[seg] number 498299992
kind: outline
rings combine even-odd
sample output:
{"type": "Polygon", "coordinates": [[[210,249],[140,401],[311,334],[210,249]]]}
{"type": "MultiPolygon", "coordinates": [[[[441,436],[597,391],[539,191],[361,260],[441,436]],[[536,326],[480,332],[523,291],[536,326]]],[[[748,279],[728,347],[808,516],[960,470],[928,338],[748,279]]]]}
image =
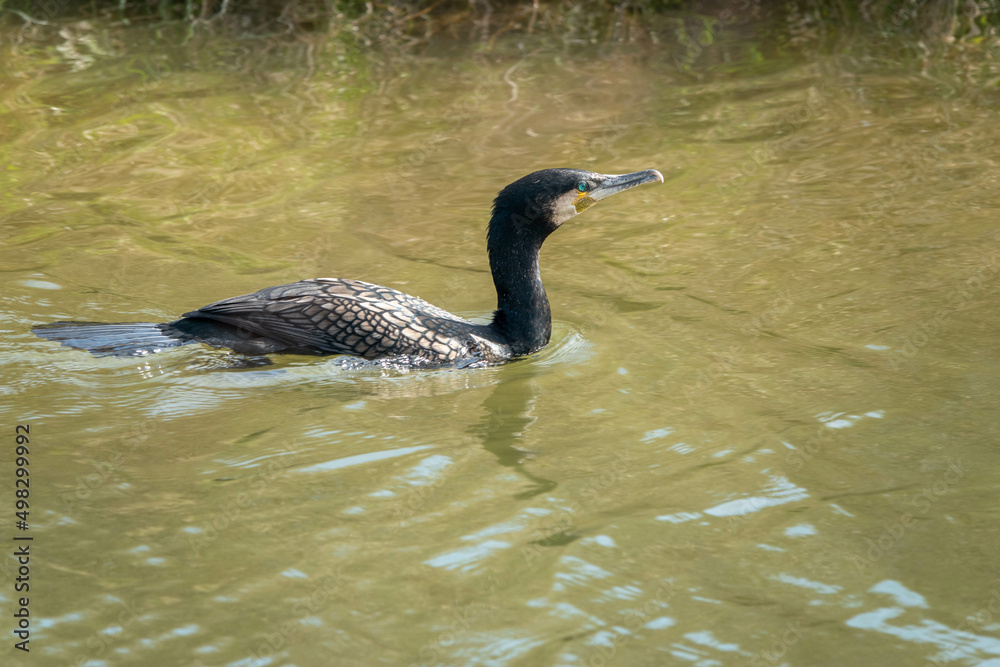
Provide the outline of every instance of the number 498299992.
{"type": "Polygon", "coordinates": [[[29,461],[28,457],[29,451],[29,425],[17,425],[15,431],[16,476],[15,485],[17,527],[23,530],[27,530],[29,502],[28,503],[30,482],[29,461]]]}

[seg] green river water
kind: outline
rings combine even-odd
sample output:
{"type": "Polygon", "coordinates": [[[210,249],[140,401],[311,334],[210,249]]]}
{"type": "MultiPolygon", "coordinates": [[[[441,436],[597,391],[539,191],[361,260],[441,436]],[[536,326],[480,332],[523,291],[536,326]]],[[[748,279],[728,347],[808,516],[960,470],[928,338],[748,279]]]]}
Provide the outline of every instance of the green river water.
{"type": "Polygon", "coordinates": [[[1000,103],[994,62],[987,48],[913,53],[874,37],[820,52],[786,50],[757,33],[728,33],[702,51],[664,44],[566,45],[553,38],[504,36],[491,45],[444,45],[415,54],[358,51],[334,39],[279,44],[205,39],[183,43],[184,31],[72,24],[25,33],[14,17],[4,27],[0,74],[0,371],[4,564],[0,579],[0,660],[6,665],[298,665],[624,665],[1000,665],[1000,454],[997,425],[1000,367],[1000,103]],[[656,167],[667,180],[602,202],[549,237],[541,266],[554,317],[553,343],[531,358],[487,369],[390,370],[358,367],[339,358],[275,357],[265,366],[207,346],[187,346],[144,358],[99,358],[31,336],[30,327],[55,320],[164,321],[218,299],[312,276],[358,278],[401,289],[465,317],[487,317],[496,303],[484,248],[491,197],[509,181],[551,165],[618,173],[656,167]],[[30,535],[30,654],[14,648],[19,599],[14,537],[30,535]],[[30,425],[30,529],[15,528],[15,427],[30,425]]]}

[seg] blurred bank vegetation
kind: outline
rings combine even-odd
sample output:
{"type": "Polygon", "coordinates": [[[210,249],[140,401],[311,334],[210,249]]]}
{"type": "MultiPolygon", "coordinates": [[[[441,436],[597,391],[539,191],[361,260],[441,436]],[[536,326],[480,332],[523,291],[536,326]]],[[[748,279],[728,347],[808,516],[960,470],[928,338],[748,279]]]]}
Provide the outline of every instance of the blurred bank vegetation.
{"type": "Polygon", "coordinates": [[[3,20],[38,28],[72,21],[95,20],[123,23],[187,23],[192,29],[254,38],[324,34],[350,37],[365,45],[383,41],[403,46],[425,44],[436,38],[455,38],[490,43],[507,34],[556,35],[561,41],[602,42],[658,41],[662,32],[676,32],[676,20],[695,21],[694,30],[685,30],[689,38],[708,44],[721,29],[765,20],[773,27],[777,24],[791,43],[816,43],[853,34],[875,31],[926,45],[994,41],[1000,21],[1000,0],[695,0],[407,0],[400,2],[365,2],[358,0],[0,0],[3,20]]]}

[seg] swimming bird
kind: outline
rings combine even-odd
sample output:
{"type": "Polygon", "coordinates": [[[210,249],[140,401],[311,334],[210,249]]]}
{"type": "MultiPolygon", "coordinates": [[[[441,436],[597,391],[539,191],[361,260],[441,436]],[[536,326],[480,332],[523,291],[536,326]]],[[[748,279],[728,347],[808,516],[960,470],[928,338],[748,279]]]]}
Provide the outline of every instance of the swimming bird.
{"type": "Polygon", "coordinates": [[[319,278],[266,288],[255,293],[225,299],[184,314],[179,320],[166,323],[119,323],[57,322],[32,329],[38,336],[102,356],[143,356],[173,347],[198,342],[251,355],[278,353],[322,355],[342,354],[371,359],[391,358],[407,365],[429,364],[488,365],[537,352],[548,344],[551,332],[551,312],[539,271],[539,251],[546,238],[566,221],[607,197],[648,182],[664,182],[661,174],[653,169],[620,175],[609,175],[580,170],[559,168],[537,171],[519,179],[502,189],[494,200],[487,235],[488,256],[497,296],[497,307],[489,324],[476,324],[452,314],[421,299],[389,288],[357,280],[319,278]]]}

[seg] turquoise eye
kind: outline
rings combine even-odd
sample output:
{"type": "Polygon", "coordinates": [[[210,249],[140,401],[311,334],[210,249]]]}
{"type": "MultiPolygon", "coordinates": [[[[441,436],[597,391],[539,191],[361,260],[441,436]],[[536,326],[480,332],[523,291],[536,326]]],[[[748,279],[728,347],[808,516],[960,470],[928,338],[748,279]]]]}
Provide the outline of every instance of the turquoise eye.
{"type": "Polygon", "coordinates": [[[582,193],[582,192],[586,192],[588,188],[588,184],[586,182],[582,181],[576,185],[578,191],[582,193]]]}

